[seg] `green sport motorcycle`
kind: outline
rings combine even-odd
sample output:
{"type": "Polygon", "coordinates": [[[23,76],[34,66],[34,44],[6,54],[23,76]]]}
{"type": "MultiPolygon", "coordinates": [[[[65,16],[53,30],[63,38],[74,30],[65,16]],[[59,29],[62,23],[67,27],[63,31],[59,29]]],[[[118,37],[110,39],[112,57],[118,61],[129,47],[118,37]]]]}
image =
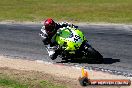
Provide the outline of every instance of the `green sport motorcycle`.
{"type": "MultiPolygon", "coordinates": [[[[78,59],[82,58],[82,59],[84,58],[88,60],[89,58],[90,60],[95,59],[97,62],[102,63],[103,61],[103,56],[97,51],[89,45],[87,40],[86,39],[86,38],[82,32],[79,29],[72,27],[67,26],[69,27],[65,27],[58,29],[58,30],[55,36],[54,37],[56,43],[59,48],[58,52],[57,50],[59,56],[64,60],[73,59],[73,58],[75,59],[80,58],[78,59]]],[[[47,46],[47,50],[49,53],[49,50],[47,46]]]]}

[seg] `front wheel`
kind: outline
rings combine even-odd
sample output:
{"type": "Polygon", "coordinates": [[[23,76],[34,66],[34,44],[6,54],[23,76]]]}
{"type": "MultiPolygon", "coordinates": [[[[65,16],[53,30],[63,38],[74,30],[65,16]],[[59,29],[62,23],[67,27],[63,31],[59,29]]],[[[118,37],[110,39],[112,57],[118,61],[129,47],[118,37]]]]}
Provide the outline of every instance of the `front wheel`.
{"type": "Polygon", "coordinates": [[[98,51],[91,47],[89,47],[87,51],[87,56],[93,58],[91,59],[95,59],[96,63],[103,63],[104,60],[103,57],[98,51]]]}
{"type": "Polygon", "coordinates": [[[87,42],[85,42],[84,49],[85,55],[88,59],[91,58],[91,59],[96,61],[98,63],[103,63],[104,60],[102,55],[96,50],[90,46],[87,42]]]}

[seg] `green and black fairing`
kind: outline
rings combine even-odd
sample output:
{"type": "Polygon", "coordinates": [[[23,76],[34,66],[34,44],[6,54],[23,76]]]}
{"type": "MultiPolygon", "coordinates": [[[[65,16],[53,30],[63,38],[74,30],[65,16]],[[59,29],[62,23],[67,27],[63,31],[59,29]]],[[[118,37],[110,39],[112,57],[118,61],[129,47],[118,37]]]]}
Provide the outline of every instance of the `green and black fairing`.
{"type": "Polygon", "coordinates": [[[57,33],[55,37],[55,42],[56,40],[57,44],[64,48],[64,50],[70,51],[74,51],[80,48],[81,45],[86,39],[83,33],[78,29],[71,27],[62,27],[64,28],[60,28],[57,32],[57,33]]]}

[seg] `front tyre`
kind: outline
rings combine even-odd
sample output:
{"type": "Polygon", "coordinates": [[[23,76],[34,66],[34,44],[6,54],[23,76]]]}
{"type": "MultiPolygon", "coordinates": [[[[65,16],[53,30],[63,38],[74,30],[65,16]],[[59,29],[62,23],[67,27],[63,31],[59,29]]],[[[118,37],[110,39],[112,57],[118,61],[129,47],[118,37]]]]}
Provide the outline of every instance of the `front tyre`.
{"type": "Polygon", "coordinates": [[[104,60],[102,55],[90,45],[86,42],[84,44],[84,48],[85,56],[88,58],[92,58],[92,60],[95,59],[96,63],[103,63],[104,60]]]}
{"type": "Polygon", "coordinates": [[[99,64],[103,63],[104,60],[102,55],[100,53],[90,46],[90,48],[89,46],[86,50],[87,54],[85,55],[89,58],[95,59],[96,64],[97,63],[101,63],[99,64]]]}

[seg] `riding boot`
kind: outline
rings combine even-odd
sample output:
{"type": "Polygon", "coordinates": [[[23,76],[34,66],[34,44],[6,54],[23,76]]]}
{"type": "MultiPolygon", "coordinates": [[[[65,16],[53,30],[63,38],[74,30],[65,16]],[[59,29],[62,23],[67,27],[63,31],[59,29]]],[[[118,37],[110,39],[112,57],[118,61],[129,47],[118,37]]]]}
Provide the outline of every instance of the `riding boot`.
{"type": "Polygon", "coordinates": [[[53,60],[55,60],[59,54],[59,51],[57,50],[53,51],[50,51],[49,53],[49,57],[53,60]]]}

